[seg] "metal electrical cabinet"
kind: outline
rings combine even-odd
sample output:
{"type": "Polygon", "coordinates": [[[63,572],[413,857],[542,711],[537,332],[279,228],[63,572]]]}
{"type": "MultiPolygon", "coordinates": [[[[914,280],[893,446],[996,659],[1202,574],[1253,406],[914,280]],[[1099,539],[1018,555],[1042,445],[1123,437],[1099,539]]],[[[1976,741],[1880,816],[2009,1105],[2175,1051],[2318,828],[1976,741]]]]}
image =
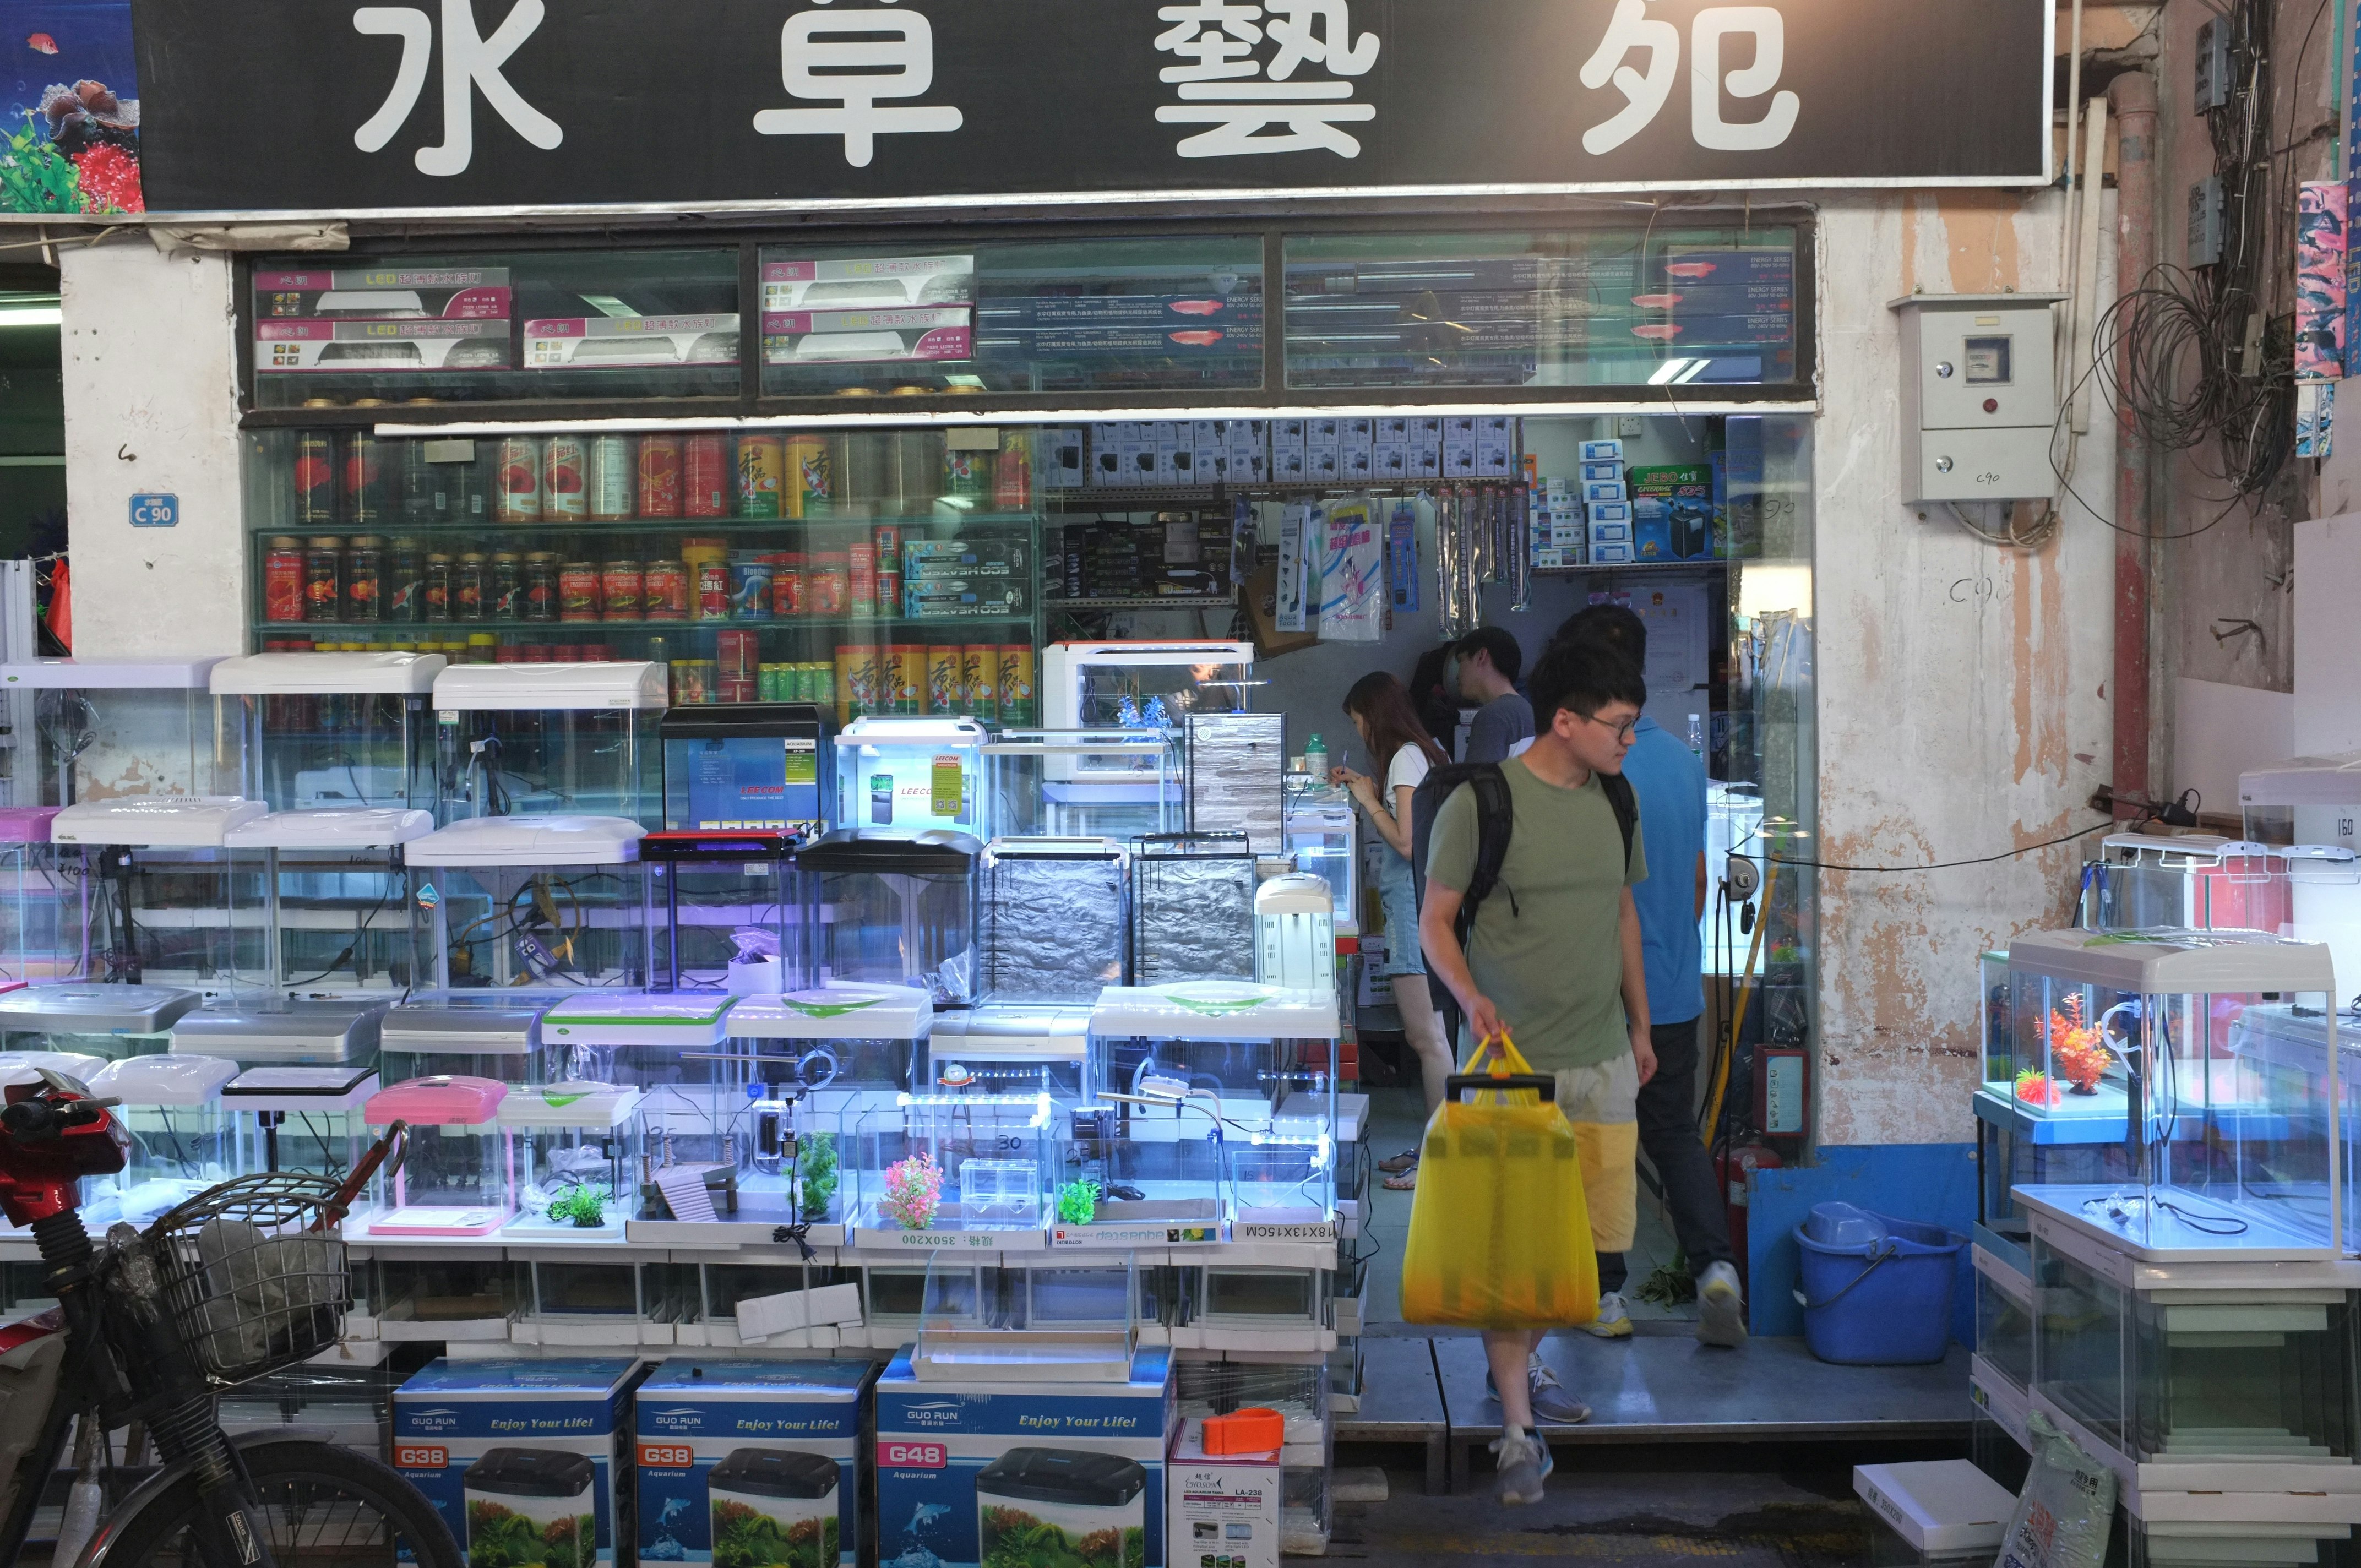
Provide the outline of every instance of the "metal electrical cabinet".
{"type": "Polygon", "coordinates": [[[2055,497],[2057,483],[2049,451],[2058,411],[2051,304],[2067,297],[2059,294],[2012,293],[1960,295],[1913,295],[1889,302],[1901,318],[1902,494],[1906,502],[2000,501],[2055,497]]]}

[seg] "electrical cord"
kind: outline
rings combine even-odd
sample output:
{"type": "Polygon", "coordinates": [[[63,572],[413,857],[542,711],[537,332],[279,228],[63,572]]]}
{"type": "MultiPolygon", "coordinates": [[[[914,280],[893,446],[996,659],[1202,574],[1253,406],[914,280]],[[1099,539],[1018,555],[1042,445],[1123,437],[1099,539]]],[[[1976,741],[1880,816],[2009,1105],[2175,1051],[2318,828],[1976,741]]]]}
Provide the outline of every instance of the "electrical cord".
{"type": "Polygon", "coordinates": [[[2071,842],[2103,832],[2115,829],[2121,825],[2111,817],[2108,821],[2082,830],[1991,856],[1913,865],[1876,866],[1850,865],[1769,855],[1763,857],[1772,864],[1859,873],[1911,873],[1995,863],[2012,860],[2040,850],[2071,842]]]}

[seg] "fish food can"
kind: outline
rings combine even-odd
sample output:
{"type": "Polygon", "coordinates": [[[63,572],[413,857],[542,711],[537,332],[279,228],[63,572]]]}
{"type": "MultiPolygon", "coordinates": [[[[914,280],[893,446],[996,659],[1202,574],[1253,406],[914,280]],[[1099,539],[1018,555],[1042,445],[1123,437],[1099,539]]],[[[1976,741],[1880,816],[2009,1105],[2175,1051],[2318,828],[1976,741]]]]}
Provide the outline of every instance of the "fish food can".
{"type": "Polygon", "coordinates": [[[727,436],[702,433],[686,437],[683,444],[683,515],[692,518],[722,518],[730,515],[730,502],[735,481],[727,436]]]}
{"type": "Polygon", "coordinates": [[[747,630],[725,630],[717,634],[719,674],[723,681],[758,678],[760,666],[760,633],[747,630]]]}
{"type": "Polygon", "coordinates": [[[304,620],[304,557],[301,542],[291,535],[270,538],[264,562],[264,598],[266,620],[275,623],[295,623],[304,620]]]}
{"type": "Polygon", "coordinates": [[[927,713],[933,715],[954,715],[965,711],[964,681],[964,650],[956,643],[932,646],[927,652],[927,713]]]}
{"type": "Polygon", "coordinates": [[[383,540],[376,535],[352,537],[344,562],[344,621],[359,623],[373,622],[382,619],[383,540]]]}
{"type": "Polygon", "coordinates": [[[895,715],[915,716],[924,712],[928,676],[927,665],[928,649],[921,643],[891,644],[887,652],[892,685],[890,711],[895,715]]]}
{"type": "Polygon", "coordinates": [[[701,621],[722,621],[730,619],[731,578],[728,564],[708,561],[698,566],[697,588],[697,619],[701,621]]]}
{"type": "Polygon", "coordinates": [[[671,663],[672,689],[671,701],[675,706],[694,706],[714,702],[717,681],[715,662],[701,660],[677,660],[671,663]]]}
{"type": "Polygon", "coordinates": [[[786,477],[792,488],[795,501],[792,516],[807,516],[816,504],[824,505],[832,501],[833,466],[828,438],[816,434],[798,434],[788,438],[785,448],[786,477]]]}
{"type": "Polygon", "coordinates": [[[847,548],[849,600],[847,610],[854,618],[864,618],[875,614],[877,582],[875,548],[873,541],[856,540],[847,548]]]}
{"type": "Polygon", "coordinates": [[[742,554],[732,557],[729,568],[730,578],[730,617],[738,620],[768,620],[772,609],[772,564],[762,556],[742,554]]]}
{"type": "Polygon", "coordinates": [[[553,622],[558,620],[560,609],[560,565],[557,555],[551,552],[534,552],[526,554],[522,561],[521,620],[536,622],[553,622]]]}
{"type": "Polygon", "coordinates": [[[737,516],[746,519],[774,519],[782,517],[785,474],[785,442],[782,436],[758,433],[743,435],[739,440],[737,456],[737,516]]]}
{"type": "Polygon", "coordinates": [[[423,589],[424,618],[428,622],[445,623],[453,619],[453,595],[454,560],[450,554],[436,552],[426,554],[424,565],[423,589]]]}
{"type": "Polygon", "coordinates": [[[343,488],[346,521],[356,528],[378,526],[388,521],[389,499],[382,445],[374,433],[367,430],[348,431],[344,441],[343,488]]]}
{"type": "Polygon", "coordinates": [[[802,553],[787,552],[776,554],[773,559],[774,572],[772,588],[774,614],[780,619],[796,619],[807,614],[806,591],[806,557],[802,553]]]}
{"type": "Polygon", "coordinates": [[[548,438],[544,466],[543,519],[552,521],[577,521],[586,518],[588,455],[585,444],[580,437],[562,434],[548,438]]]}
{"type": "Polygon", "coordinates": [[[635,621],[642,619],[644,583],[642,565],[635,560],[614,560],[607,563],[601,574],[602,620],[609,621],[635,621]]]}
{"type": "Polygon", "coordinates": [[[945,449],[942,494],[949,497],[980,499],[991,489],[991,455],[978,451],[945,449]]]}
{"type": "Polygon", "coordinates": [[[504,437],[498,447],[494,503],[494,521],[503,524],[537,523],[543,517],[544,457],[540,440],[528,436],[504,437]]]}
{"type": "Polygon", "coordinates": [[[492,553],[489,562],[488,619],[505,621],[522,619],[522,555],[514,551],[500,551],[492,553]]]}
{"type": "Polygon", "coordinates": [[[999,650],[999,712],[1001,722],[1007,725],[1029,725],[1035,722],[1036,674],[1035,652],[1030,644],[1002,645],[999,650]]]}
{"type": "Polygon", "coordinates": [[[399,623],[416,623],[424,620],[424,556],[415,537],[404,536],[393,538],[387,557],[387,573],[383,588],[386,620],[399,623]]]}
{"type": "Polygon", "coordinates": [[[298,437],[292,474],[293,521],[298,527],[331,527],[336,523],[337,479],[334,438],[327,433],[305,432],[298,437]]]}
{"type": "Polygon", "coordinates": [[[485,552],[467,551],[460,554],[456,560],[453,582],[453,602],[456,618],[461,621],[479,621],[485,619],[490,598],[489,564],[485,552]]]}
{"type": "Polygon", "coordinates": [[[565,562],[559,570],[559,620],[567,622],[590,622],[599,620],[601,573],[597,563],[584,558],[565,562]]]}
{"type": "Polygon", "coordinates": [[[307,540],[304,549],[303,620],[310,622],[335,623],[340,619],[343,604],[343,539],[333,536],[315,536],[307,540]]]}
{"type": "Polygon", "coordinates": [[[650,519],[675,519],[683,515],[683,448],[681,439],[675,435],[653,434],[641,438],[637,454],[637,504],[639,516],[650,519]]]}
{"type": "Polygon", "coordinates": [[[968,713],[974,716],[997,715],[999,710],[999,648],[995,645],[970,645],[962,648],[962,675],[963,699],[968,713]]]}
{"type": "Polygon", "coordinates": [[[643,576],[643,602],[645,620],[679,621],[688,619],[689,580],[686,565],[677,559],[648,562],[643,576]]]}
{"type": "Polygon", "coordinates": [[[595,437],[590,444],[588,514],[594,521],[627,521],[633,517],[636,504],[637,475],[631,437],[612,434],[595,437]]]}
{"type": "Polygon", "coordinates": [[[845,551],[816,553],[809,557],[805,599],[810,615],[824,619],[840,618],[846,614],[850,601],[849,554],[845,551]]]}

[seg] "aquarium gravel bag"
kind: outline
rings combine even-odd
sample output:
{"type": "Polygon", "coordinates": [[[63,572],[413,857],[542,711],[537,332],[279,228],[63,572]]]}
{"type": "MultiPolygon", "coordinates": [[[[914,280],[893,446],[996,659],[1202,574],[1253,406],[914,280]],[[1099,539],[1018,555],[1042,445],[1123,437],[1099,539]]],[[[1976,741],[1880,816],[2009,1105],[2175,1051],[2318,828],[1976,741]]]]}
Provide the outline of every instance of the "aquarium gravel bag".
{"type": "MultiPolygon", "coordinates": [[[[1401,1280],[1403,1320],[1415,1324],[1496,1329],[1557,1328],[1588,1322],[1598,1315],[1598,1276],[1576,1132],[1558,1107],[1535,1088],[1475,1089],[1469,1101],[1455,1091],[1433,1114],[1424,1135],[1401,1280]]],[[[1484,1068],[1497,1080],[1530,1077],[1531,1069],[1505,1036],[1482,1047],[1469,1064],[1469,1078],[1484,1068]]]]}
{"type": "Polygon", "coordinates": [[[2031,1414],[2032,1463],[2005,1535],[1995,1568],[2100,1568],[2105,1559],[2117,1493],[2115,1475],[2088,1455],[2041,1412],[2031,1414]]]}

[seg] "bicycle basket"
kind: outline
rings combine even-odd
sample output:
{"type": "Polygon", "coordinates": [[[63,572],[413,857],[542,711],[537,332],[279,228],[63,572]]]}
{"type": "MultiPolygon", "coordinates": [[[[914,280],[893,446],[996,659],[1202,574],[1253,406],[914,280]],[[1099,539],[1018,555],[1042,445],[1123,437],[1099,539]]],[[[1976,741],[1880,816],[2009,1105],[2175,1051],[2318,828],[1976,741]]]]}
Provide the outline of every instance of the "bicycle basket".
{"type": "Polygon", "coordinates": [[[160,1217],[146,1233],[157,1257],[169,1306],[203,1372],[216,1387],[234,1387],[310,1357],[335,1344],[351,1301],[346,1245],[330,1228],[338,1183],[330,1178],[258,1174],[225,1182],[160,1217]]]}

